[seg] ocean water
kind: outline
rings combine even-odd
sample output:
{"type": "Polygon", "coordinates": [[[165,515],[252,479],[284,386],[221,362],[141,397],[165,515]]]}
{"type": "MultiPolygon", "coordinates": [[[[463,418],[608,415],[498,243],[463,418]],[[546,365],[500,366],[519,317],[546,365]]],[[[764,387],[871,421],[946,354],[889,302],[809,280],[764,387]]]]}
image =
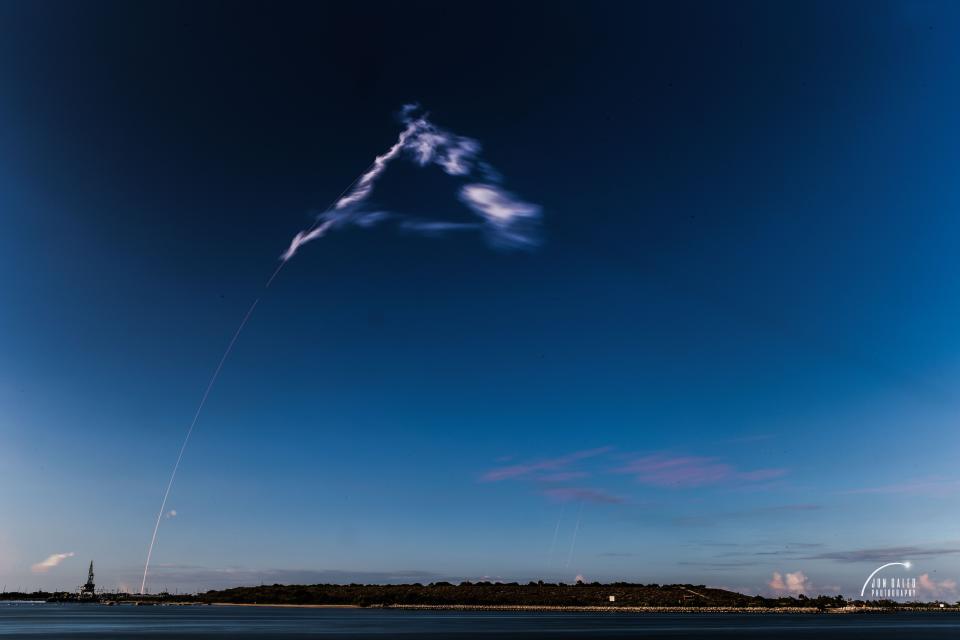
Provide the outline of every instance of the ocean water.
{"type": "Polygon", "coordinates": [[[497,638],[644,638],[815,638],[819,640],[864,638],[899,639],[960,638],[960,615],[948,613],[925,613],[846,615],[729,614],[725,615],[677,614],[632,614],[398,611],[371,609],[303,609],[259,607],[177,606],[154,607],[0,603],[0,638],[58,639],[63,638],[151,639],[238,638],[248,640],[274,638],[348,638],[358,640],[369,638],[497,638]]]}

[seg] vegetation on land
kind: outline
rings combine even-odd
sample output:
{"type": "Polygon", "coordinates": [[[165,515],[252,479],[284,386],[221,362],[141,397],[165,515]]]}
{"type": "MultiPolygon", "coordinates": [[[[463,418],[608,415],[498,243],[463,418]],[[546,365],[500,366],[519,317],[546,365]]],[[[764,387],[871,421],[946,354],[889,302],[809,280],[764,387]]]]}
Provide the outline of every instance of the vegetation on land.
{"type": "Polygon", "coordinates": [[[626,583],[600,583],[554,584],[541,582],[524,583],[477,582],[388,585],[278,585],[234,588],[200,594],[201,599],[208,602],[234,603],[380,606],[413,605],[453,606],[458,605],[488,606],[649,607],[838,607],[847,604],[842,596],[811,599],[804,597],[765,598],[697,585],[649,585],[626,583]]]}
{"type": "MultiPolygon", "coordinates": [[[[762,609],[835,610],[857,608],[892,610],[941,609],[941,603],[906,603],[887,600],[875,601],[847,601],[842,595],[811,598],[803,595],[771,598],[747,595],[726,590],[691,584],[649,585],[620,582],[605,584],[597,583],[556,584],[539,581],[527,583],[478,582],[380,585],[348,584],[281,585],[277,584],[214,590],[196,594],[158,594],[145,596],[121,593],[102,593],[88,601],[106,603],[185,604],[331,605],[368,607],[413,606],[442,607],[598,607],[611,608],[656,607],[682,607],[688,609],[762,609]]],[[[44,600],[54,602],[84,601],[75,593],[38,591],[33,593],[11,592],[0,593],[0,600],[44,600]]],[[[951,610],[958,609],[957,605],[948,605],[951,610]]]]}

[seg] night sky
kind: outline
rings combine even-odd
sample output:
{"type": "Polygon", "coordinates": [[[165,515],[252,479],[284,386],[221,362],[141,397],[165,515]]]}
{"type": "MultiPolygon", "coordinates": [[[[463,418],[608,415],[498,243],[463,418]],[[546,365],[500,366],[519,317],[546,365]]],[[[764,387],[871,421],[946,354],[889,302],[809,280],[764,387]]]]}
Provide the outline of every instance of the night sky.
{"type": "MultiPolygon", "coordinates": [[[[955,598],[960,561],[957,382],[960,378],[960,228],[956,171],[960,154],[960,5],[934,2],[523,3],[135,3],[0,2],[0,580],[8,588],[75,587],[93,558],[102,587],[137,588],[158,504],[190,419],[231,336],[253,300],[261,298],[207,402],[180,469],[158,537],[150,588],[192,589],[259,582],[620,579],[646,583],[689,582],[758,592],[855,593],[878,564],[909,559],[928,585],[923,595],[955,598]],[[299,249],[267,291],[263,287],[291,240],[398,138],[401,108],[418,102],[437,126],[480,142],[504,189],[541,210],[535,243],[506,247],[475,230],[421,235],[395,224],[342,227],[299,249]],[[52,554],[71,554],[55,566],[30,568],[52,554]]],[[[456,191],[464,181],[401,157],[386,169],[369,207],[430,220],[470,219],[456,191]]]]}

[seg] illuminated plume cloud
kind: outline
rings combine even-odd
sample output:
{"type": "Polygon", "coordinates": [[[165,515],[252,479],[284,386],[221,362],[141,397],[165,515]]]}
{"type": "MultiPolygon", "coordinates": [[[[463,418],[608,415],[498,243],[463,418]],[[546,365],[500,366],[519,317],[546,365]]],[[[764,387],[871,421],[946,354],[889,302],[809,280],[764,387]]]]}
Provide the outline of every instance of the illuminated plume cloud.
{"type": "Polygon", "coordinates": [[[334,219],[330,218],[310,230],[298,232],[293,239],[289,247],[282,257],[283,261],[289,260],[296,253],[300,246],[317,238],[322,237],[333,223],[334,219]]]}
{"type": "Polygon", "coordinates": [[[32,565],[31,570],[34,573],[45,573],[51,569],[59,565],[62,561],[75,555],[73,552],[67,552],[65,553],[60,553],[52,554],[42,561],[32,565]]]}
{"type": "Polygon", "coordinates": [[[177,516],[177,512],[175,509],[171,509],[165,513],[165,518],[169,519],[173,518],[177,516]]]}
{"type": "Polygon", "coordinates": [[[400,116],[404,126],[395,143],[384,153],[376,157],[371,165],[329,209],[319,214],[311,227],[296,234],[280,259],[285,262],[293,257],[302,246],[324,235],[333,228],[349,226],[369,227],[386,220],[394,220],[402,230],[423,235],[440,235],[453,231],[482,230],[492,246],[505,249],[531,248],[537,245],[537,227],[542,209],[539,205],[526,202],[499,186],[502,176],[489,164],[479,159],[481,144],[476,140],[458,135],[434,125],[417,104],[408,104],[401,109],[400,116]],[[457,194],[459,199],[478,218],[477,222],[455,222],[417,218],[404,214],[381,211],[364,211],[363,207],[373,191],[378,179],[393,161],[405,156],[421,167],[435,165],[448,175],[455,178],[478,177],[484,181],[462,185],[457,194]]]}
{"type": "Polygon", "coordinates": [[[541,207],[521,201],[512,194],[492,184],[469,184],[461,188],[460,198],[473,211],[486,220],[492,243],[501,247],[519,247],[536,244],[533,225],[540,215],[541,207]]]}

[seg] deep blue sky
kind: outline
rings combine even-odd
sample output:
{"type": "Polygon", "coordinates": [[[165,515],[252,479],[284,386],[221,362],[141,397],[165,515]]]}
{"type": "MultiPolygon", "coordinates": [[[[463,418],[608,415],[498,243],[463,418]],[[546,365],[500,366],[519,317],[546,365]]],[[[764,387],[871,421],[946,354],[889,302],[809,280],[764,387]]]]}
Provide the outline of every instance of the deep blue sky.
{"type": "MultiPolygon", "coordinates": [[[[159,536],[152,587],[193,588],[259,581],[506,579],[685,581],[767,592],[774,572],[805,575],[805,590],[855,592],[875,565],[909,558],[936,583],[960,577],[956,461],[960,340],[958,204],[960,9],[951,3],[399,3],[370,6],[22,2],[0,4],[0,579],[9,587],[74,587],[95,558],[103,586],[136,586],[162,490],[189,420],[225,345],[293,235],[396,140],[400,105],[418,100],[441,126],[478,140],[510,190],[543,207],[542,243],[535,251],[497,251],[475,234],[422,238],[387,227],[343,230],[302,248],[263,298],[212,394],[181,468],[159,536]],[[29,568],[52,553],[76,553],[43,574],[29,568]]],[[[437,169],[392,166],[377,204],[421,214],[459,206],[437,169]]]]}

